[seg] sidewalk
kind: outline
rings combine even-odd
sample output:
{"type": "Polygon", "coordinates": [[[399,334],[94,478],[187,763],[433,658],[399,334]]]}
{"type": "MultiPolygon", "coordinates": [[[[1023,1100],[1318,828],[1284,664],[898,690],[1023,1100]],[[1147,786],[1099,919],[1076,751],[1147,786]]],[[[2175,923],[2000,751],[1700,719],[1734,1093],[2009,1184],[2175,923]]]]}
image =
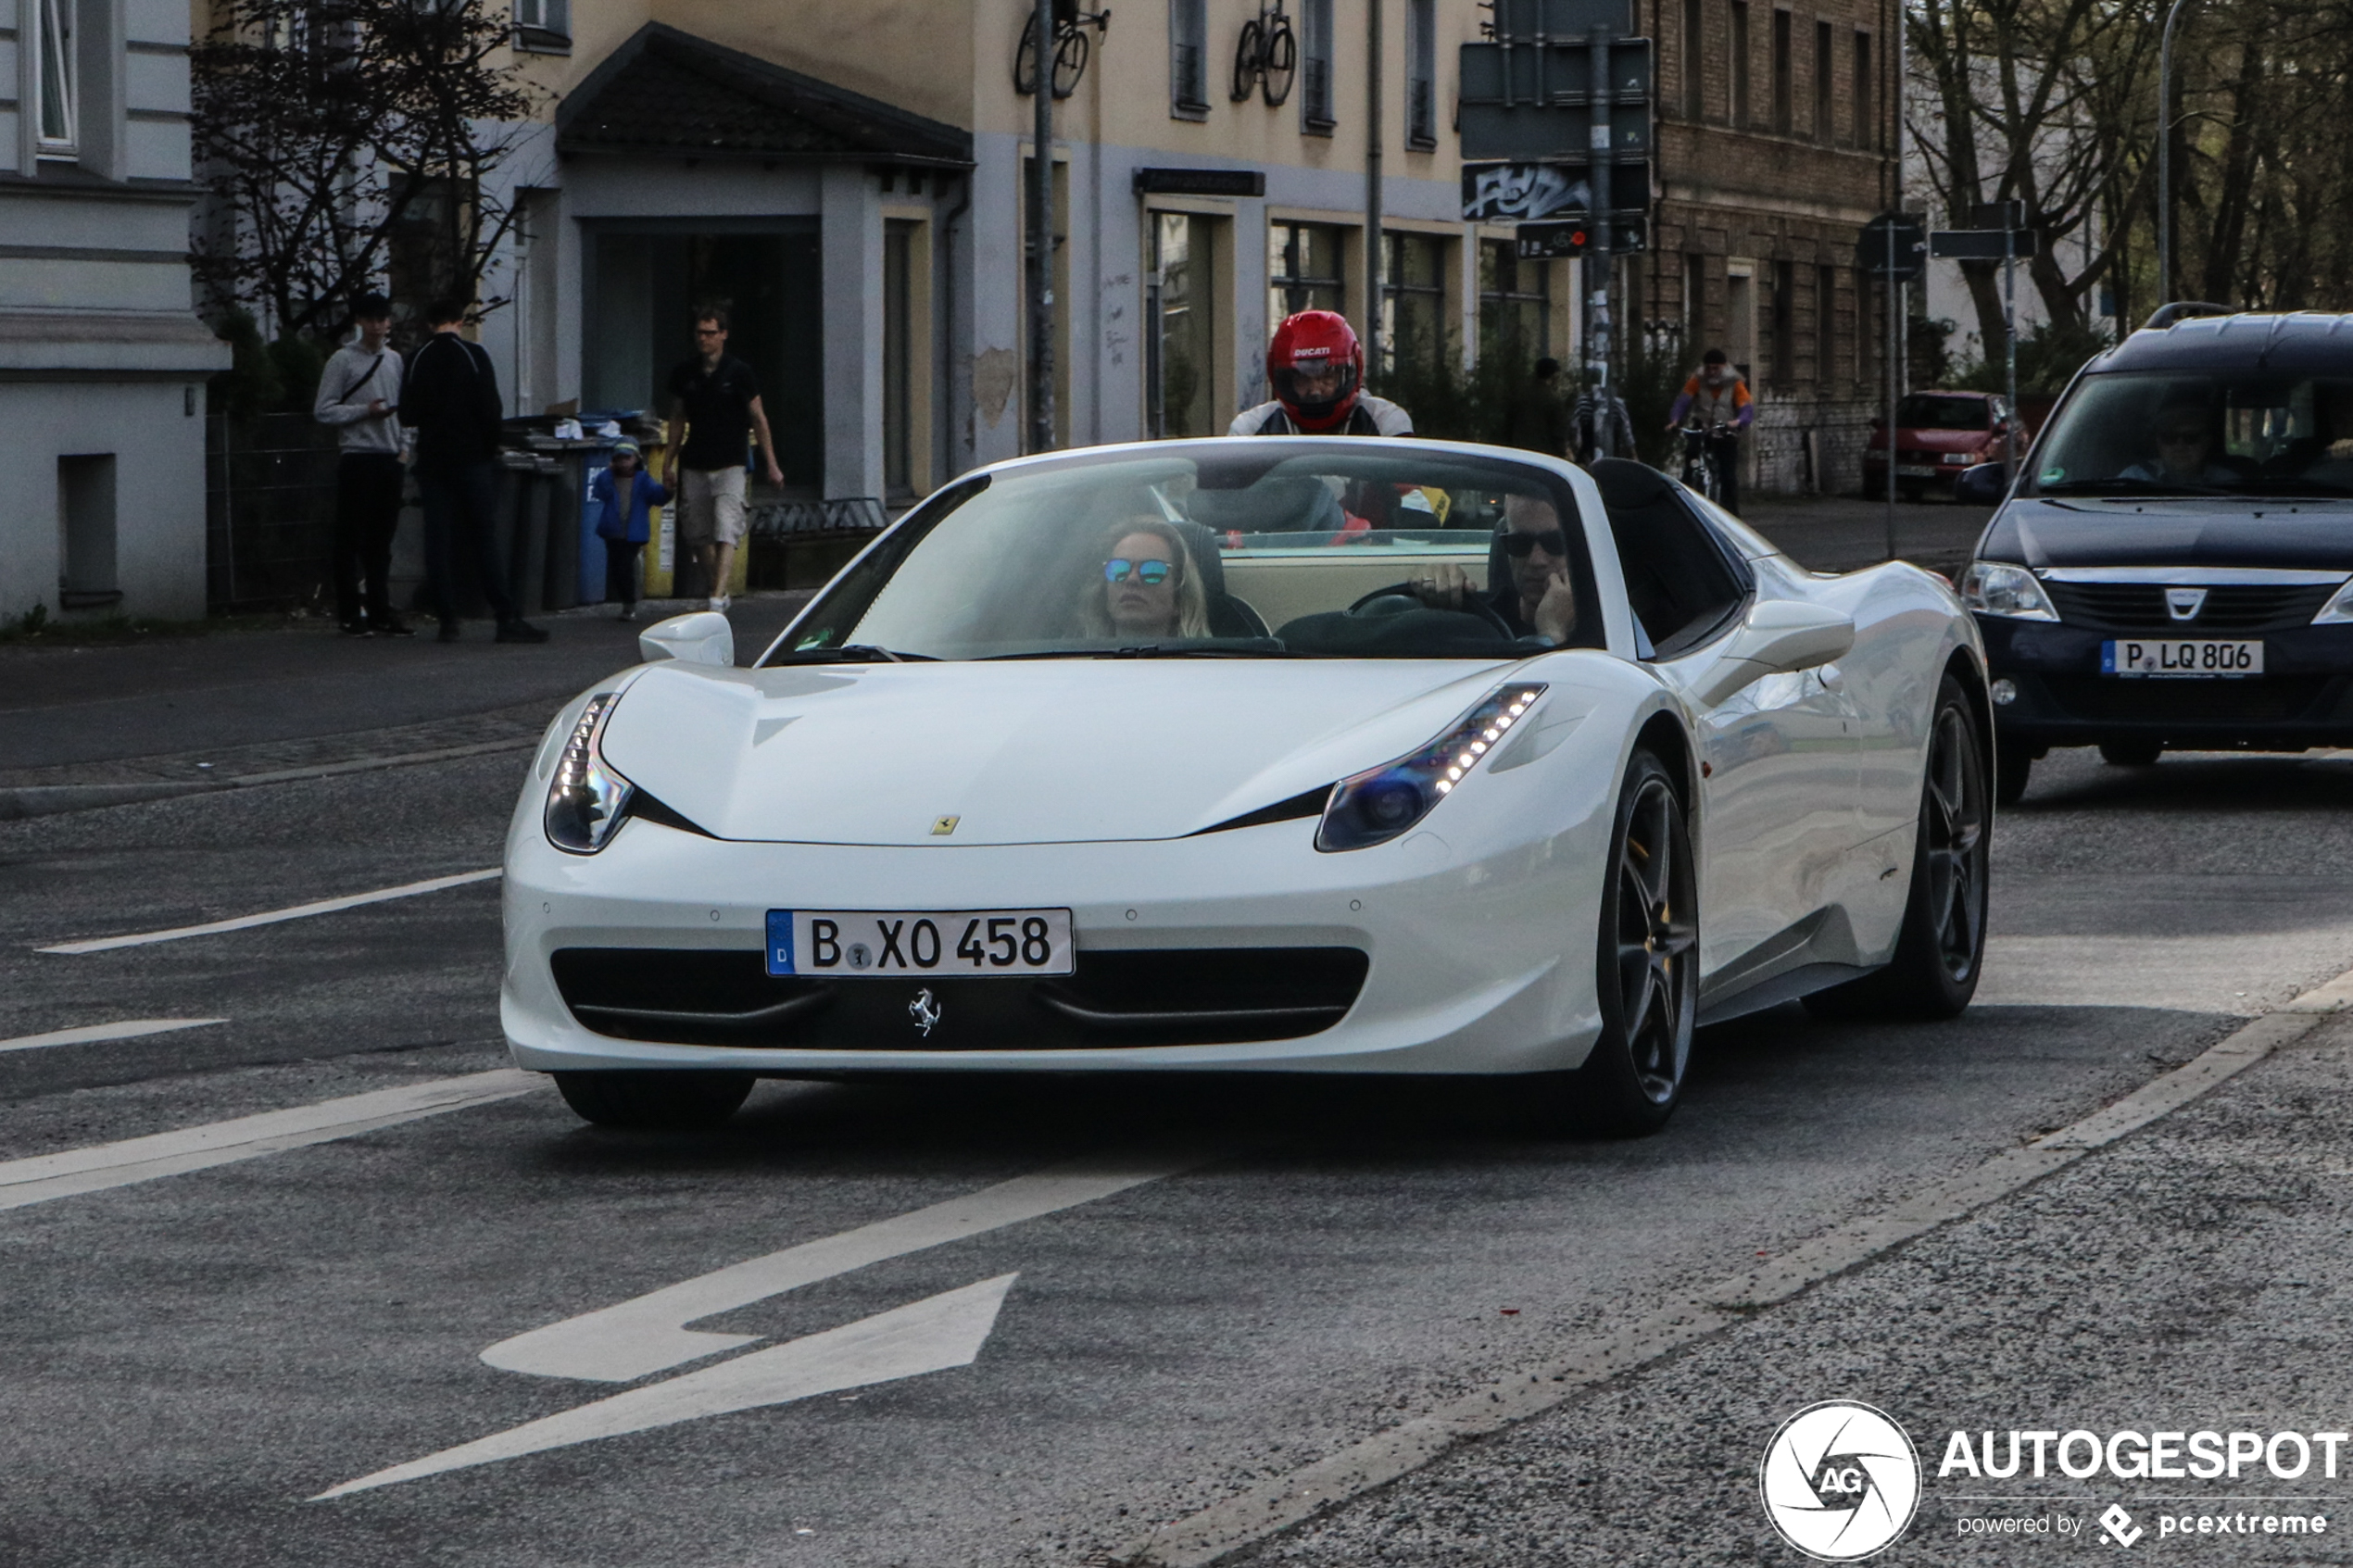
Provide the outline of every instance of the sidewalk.
{"type": "MultiPolygon", "coordinates": [[[[544,646],[494,645],[488,622],[468,622],[466,641],[443,646],[428,632],[414,639],[345,638],[325,620],[272,630],[121,646],[0,648],[0,820],[374,767],[525,747],[538,738],[553,709],[600,676],[637,662],[636,634],[654,620],[690,607],[647,603],[636,623],[620,623],[605,607],[542,617],[551,639],[544,646]]],[[[732,611],[739,661],[756,657],[810,596],[799,592],[738,597],[732,611]]]]}

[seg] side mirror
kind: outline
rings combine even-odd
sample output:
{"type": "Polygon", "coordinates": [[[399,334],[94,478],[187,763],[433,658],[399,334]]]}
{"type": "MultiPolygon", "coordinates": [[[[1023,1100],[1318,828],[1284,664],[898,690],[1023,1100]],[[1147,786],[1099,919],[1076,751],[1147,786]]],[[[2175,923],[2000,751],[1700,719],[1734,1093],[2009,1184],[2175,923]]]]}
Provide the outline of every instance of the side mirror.
{"type": "Polygon", "coordinates": [[[1955,482],[1955,497],[1957,502],[1979,505],[1998,505],[2008,489],[2008,477],[2004,463],[1995,461],[1978,464],[1963,470],[1955,482]]]}
{"type": "Polygon", "coordinates": [[[1818,668],[1844,655],[1855,645],[1856,628],[1853,619],[1831,608],[1793,600],[1763,600],[1753,606],[1743,623],[1726,641],[1720,659],[1712,666],[1706,685],[1693,694],[1702,704],[1713,707],[1765,675],[1818,668]]]}
{"type": "Polygon", "coordinates": [[[736,662],[732,626],[724,615],[709,610],[674,617],[656,623],[640,633],[638,641],[641,657],[647,663],[667,659],[732,668],[736,662]]]}

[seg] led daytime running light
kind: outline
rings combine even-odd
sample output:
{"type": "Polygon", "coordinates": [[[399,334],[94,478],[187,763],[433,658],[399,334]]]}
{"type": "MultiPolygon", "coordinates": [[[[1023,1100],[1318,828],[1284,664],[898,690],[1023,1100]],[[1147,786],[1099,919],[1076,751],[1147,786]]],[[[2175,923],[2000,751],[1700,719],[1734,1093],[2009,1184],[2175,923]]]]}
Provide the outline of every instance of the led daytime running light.
{"type": "Polygon", "coordinates": [[[602,760],[599,748],[601,731],[621,693],[596,694],[585,706],[564,745],[551,777],[544,818],[546,833],[553,846],[573,854],[594,854],[605,847],[620,825],[634,790],[630,783],[602,760]]]}
{"type": "Polygon", "coordinates": [[[1450,729],[1413,754],[1341,782],[1334,790],[1315,839],[1318,850],[1336,851],[1362,848],[1391,840],[1412,828],[1474,770],[1529,711],[1547,688],[1541,683],[1515,683],[1491,693],[1450,729]]]}

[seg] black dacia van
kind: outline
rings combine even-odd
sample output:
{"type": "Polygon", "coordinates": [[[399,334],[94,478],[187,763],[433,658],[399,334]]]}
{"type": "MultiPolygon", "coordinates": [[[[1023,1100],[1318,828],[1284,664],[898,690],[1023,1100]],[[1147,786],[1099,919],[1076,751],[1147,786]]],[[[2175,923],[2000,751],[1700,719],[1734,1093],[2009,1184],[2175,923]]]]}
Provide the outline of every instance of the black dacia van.
{"type": "Polygon", "coordinates": [[[2000,464],[1969,470],[1957,488],[1963,498],[2001,499],[1961,585],[1987,646],[1997,733],[1997,798],[2008,804],[2024,792],[2032,762],[2053,746],[2095,746],[2114,765],[2152,765],[2166,748],[2286,751],[2353,744],[2353,315],[2226,313],[2221,307],[2171,306],[2078,373],[2004,497],[2000,464]]]}

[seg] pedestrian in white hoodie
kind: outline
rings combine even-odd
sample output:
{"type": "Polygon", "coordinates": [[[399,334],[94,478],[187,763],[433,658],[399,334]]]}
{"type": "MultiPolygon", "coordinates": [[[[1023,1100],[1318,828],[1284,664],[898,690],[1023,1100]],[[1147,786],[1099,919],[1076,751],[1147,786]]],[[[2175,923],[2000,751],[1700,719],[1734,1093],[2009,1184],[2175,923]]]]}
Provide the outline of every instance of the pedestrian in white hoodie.
{"type": "Polygon", "coordinates": [[[321,379],[313,413],[321,422],[337,428],[341,445],[332,555],[338,618],[344,635],[409,636],[414,633],[390,608],[387,578],[404,479],[401,428],[396,417],[405,371],[400,355],[387,344],[392,308],[384,295],[371,291],[353,300],[352,313],[359,336],[330,358],[321,379]]]}

